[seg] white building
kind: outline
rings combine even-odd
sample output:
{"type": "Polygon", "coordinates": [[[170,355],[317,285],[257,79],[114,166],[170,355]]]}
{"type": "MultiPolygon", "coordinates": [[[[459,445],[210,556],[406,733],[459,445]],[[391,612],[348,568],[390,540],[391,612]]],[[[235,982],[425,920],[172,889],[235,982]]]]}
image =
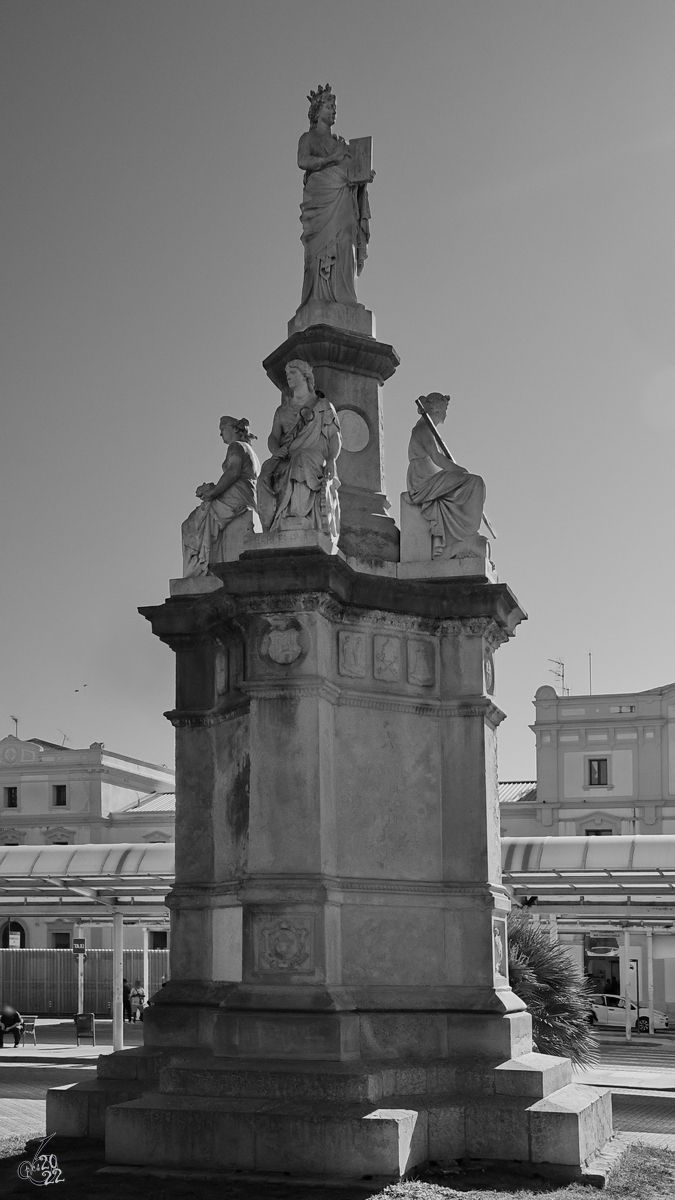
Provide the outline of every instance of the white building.
{"type": "MultiPolygon", "coordinates": [[[[530,846],[513,847],[509,854],[532,860],[542,852],[538,839],[547,837],[583,839],[599,837],[626,838],[625,845],[608,843],[593,856],[595,879],[589,867],[589,855],[580,842],[569,844],[568,862],[584,861],[575,884],[571,868],[559,874],[560,887],[543,872],[518,871],[518,892],[531,900],[533,916],[552,920],[561,940],[569,941],[571,954],[596,981],[598,991],[625,992],[627,985],[635,1000],[646,1001],[647,981],[652,980],[656,1007],[675,1014],[675,896],[665,885],[651,891],[648,878],[669,875],[665,845],[660,861],[657,836],[675,834],[675,683],[644,692],[559,697],[552,686],[540,687],[535,696],[536,780],[500,783],[500,821],[502,837],[528,839],[530,846]],[[607,879],[630,841],[630,869],[613,897],[607,879]],[[632,861],[647,856],[650,870],[640,879],[632,861]],[[631,940],[627,959],[621,950],[626,932],[631,940]],[[627,981],[625,962],[630,960],[630,977],[627,981]]],[[[507,852],[505,866],[508,874],[511,859],[507,852]]]]}
{"type": "MultiPolygon", "coordinates": [[[[174,771],[169,768],[107,751],[101,742],[84,749],[69,749],[39,738],[20,740],[11,735],[0,741],[0,845],[71,844],[173,841],[175,818],[174,771]]],[[[0,946],[19,945],[29,947],[70,948],[75,923],[71,920],[26,918],[22,921],[19,911],[10,923],[4,920],[0,936],[0,946]]],[[[90,948],[107,948],[111,943],[108,922],[87,927],[86,938],[90,948]]],[[[151,948],[161,949],[167,944],[167,926],[162,922],[150,933],[151,948]]],[[[132,926],[125,930],[125,944],[130,950],[142,944],[142,930],[132,926]]]]}

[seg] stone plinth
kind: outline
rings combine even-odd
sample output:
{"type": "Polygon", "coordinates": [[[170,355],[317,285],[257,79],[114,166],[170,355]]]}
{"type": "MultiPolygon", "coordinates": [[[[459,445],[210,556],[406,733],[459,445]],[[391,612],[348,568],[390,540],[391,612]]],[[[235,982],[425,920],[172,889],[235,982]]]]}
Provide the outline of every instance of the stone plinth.
{"type": "Polygon", "coordinates": [[[375,321],[373,313],[361,304],[348,305],[312,300],[297,310],[295,315],[288,323],[288,336],[316,325],[330,325],[338,329],[358,333],[375,339],[375,321]]]}
{"type": "Polygon", "coordinates": [[[395,372],[400,360],[393,348],[371,337],[327,324],[316,324],[295,332],[262,363],[269,377],[280,390],[286,386],[284,367],[293,358],[303,358],[313,367],[316,385],[337,409],[343,428],[343,447],[337,466],[340,481],[341,532],[339,546],[346,556],[368,561],[399,561],[399,534],[394,520],[387,515],[390,505],[385,493],[383,458],[383,423],[380,388],[395,372]]]}
{"type": "Polygon", "coordinates": [[[176,882],[168,900],[172,915],[171,978],[144,1015],[144,1037],[157,1073],[139,1095],[136,1060],[113,1055],[115,1084],[50,1099],[50,1126],[97,1129],[106,1102],[106,1154],[109,1164],[290,1173],[296,1176],[397,1178],[424,1162],[467,1155],[530,1160],[533,1154],[576,1170],[606,1140],[610,1102],[603,1092],[571,1085],[570,1063],[532,1053],[531,1018],[509,987],[506,946],[507,894],[501,882],[495,731],[503,716],[490,694],[495,676],[485,666],[525,616],[508,587],[481,580],[407,580],[353,571],[341,556],[309,549],[248,551],[236,562],[212,568],[223,587],[201,595],[176,596],[142,613],[177,654],[176,738],[176,882]],[[562,1129],[563,1156],[556,1158],[555,1128],[562,1129]]]}
{"type": "Polygon", "coordinates": [[[412,503],[407,491],[400,496],[400,562],[397,566],[397,576],[402,579],[425,578],[451,578],[469,576],[478,576],[497,584],[498,578],[491,557],[490,543],[483,535],[477,534],[468,541],[445,549],[442,555],[436,558],[432,557],[432,541],[431,528],[420,506],[412,503]]]}

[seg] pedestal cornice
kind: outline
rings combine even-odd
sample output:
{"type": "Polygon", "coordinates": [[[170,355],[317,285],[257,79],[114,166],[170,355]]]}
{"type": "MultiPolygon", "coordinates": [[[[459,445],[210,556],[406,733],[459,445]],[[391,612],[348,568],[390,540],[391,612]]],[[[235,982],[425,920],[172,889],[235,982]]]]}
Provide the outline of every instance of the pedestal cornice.
{"type": "Polygon", "coordinates": [[[294,358],[301,357],[313,367],[330,367],[375,379],[381,385],[392,376],[400,363],[400,359],[392,346],[378,341],[371,337],[336,328],[327,324],[318,324],[294,333],[263,361],[263,366],[269,378],[280,390],[286,386],[285,365],[294,358]]]}
{"type": "Polygon", "coordinates": [[[174,647],[181,638],[199,636],[246,611],[261,611],[288,606],[296,611],[305,603],[312,609],[333,602],[335,614],[347,619],[356,612],[392,614],[453,623],[441,632],[486,636],[489,640],[503,641],[512,636],[517,625],[527,617],[509,587],[504,583],[494,584],[468,578],[412,581],[356,572],[338,556],[330,556],[320,551],[268,551],[260,553],[246,552],[237,562],[214,566],[212,570],[223,582],[222,589],[199,596],[171,597],[163,605],[143,607],[138,610],[151,622],[155,634],[174,647]]]}

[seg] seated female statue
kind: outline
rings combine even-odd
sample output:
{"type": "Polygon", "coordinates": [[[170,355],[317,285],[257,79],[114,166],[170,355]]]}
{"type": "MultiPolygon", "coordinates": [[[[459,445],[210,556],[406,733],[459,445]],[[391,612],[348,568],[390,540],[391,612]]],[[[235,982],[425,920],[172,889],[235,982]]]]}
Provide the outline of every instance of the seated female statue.
{"type": "MultiPolygon", "coordinates": [[[[408,494],[412,503],[421,506],[423,515],[429,523],[432,537],[432,557],[452,558],[465,549],[470,550],[480,527],[485,496],[485,485],[482,477],[470,473],[441,452],[431,430],[421,416],[412,431],[408,449],[409,465],[407,479],[408,494]]],[[[426,411],[436,425],[444,423],[450,398],[436,392],[420,399],[426,411]]]]}
{"type": "Polygon", "coordinates": [[[260,517],[265,530],[300,528],[321,530],[337,541],[339,534],[339,504],[337,493],[339,482],[336,471],[336,460],[341,450],[341,438],[337,412],[321,391],[315,391],[313,371],[307,362],[295,359],[285,366],[288,389],[275,413],[268,446],[273,456],[263,464],[258,489],[260,517]]]}
{"type": "Polygon", "coordinates": [[[260,463],[250,444],[255,436],[248,431],[248,419],[223,416],[220,421],[220,436],[228,448],[225,460],[222,465],[222,474],[217,483],[203,483],[195,492],[201,502],[182,525],[183,577],[206,575],[211,562],[222,561],[219,551],[222,533],[233,519],[248,510],[257,511],[256,481],[260,471],[260,463]]]}

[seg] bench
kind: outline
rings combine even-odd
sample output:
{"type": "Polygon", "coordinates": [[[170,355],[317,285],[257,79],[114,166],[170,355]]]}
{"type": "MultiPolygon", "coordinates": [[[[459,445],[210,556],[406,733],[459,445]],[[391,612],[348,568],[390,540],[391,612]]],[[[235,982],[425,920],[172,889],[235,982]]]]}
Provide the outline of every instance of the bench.
{"type": "Polygon", "coordinates": [[[76,1034],[77,1044],[79,1047],[81,1038],[91,1038],[93,1047],[96,1045],[95,1032],[95,1015],[92,1013],[77,1013],[74,1018],[76,1029],[76,1034]]]}

